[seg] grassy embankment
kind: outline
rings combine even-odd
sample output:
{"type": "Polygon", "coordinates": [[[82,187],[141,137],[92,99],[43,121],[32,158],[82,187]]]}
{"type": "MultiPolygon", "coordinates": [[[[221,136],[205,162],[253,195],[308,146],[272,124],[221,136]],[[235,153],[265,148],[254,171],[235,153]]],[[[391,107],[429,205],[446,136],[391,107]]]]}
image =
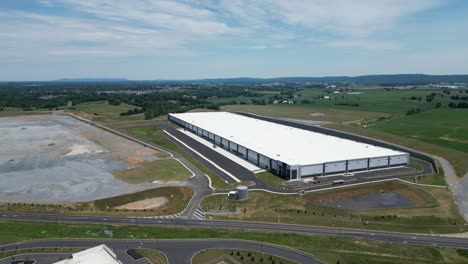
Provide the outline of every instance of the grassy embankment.
{"type": "Polygon", "coordinates": [[[25,203],[4,203],[0,204],[0,211],[7,212],[21,212],[38,213],[61,214],[99,215],[120,216],[147,216],[170,215],[180,212],[186,207],[194,192],[189,188],[185,187],[161,187],[133,193],[87,202],[63,204],[47,204],[25,203]],[[127,204],[154,198],[159,198],[163,197],[168,201],[157,208],[149,209],[117,209],[117,207],[127,205],[127,204]]]}
{"type": "Polygon", "coordinates": [[[87,248],[33,248],[29,249],[19,249],[11,251],[4,251],[0,252],[0,260],[22,254],[63,254],[65,253],[70,254],[85,250],[87,248]]]}
{"type": "Polygon", "coordinates": [[[213,216],[217,219],[225,219],[269,222],[329,226],[337,227],[341,226],[353,228],[409,232],[448,233],[468,231],[468,227],[464,225],[465,221],[458,211],[452,200],[450,191],[445,188],[435,187],[423,187],[406,184],[395,181],[390,182],[370,184],[310,193],[303,195],[284,195],[258,191],[249,191],[249,199],[245,201],[238,201],[228,200],[226,195],[214,195],[206,197],[200,207],[207,212],[234,212],[239,209],[239,214],[231,215],[213,216]],[[334,201],[364,195],[377,194],[381,191],[396,193],[404,197],[412,203],[413,207],[360,211],[356,211],[324,206],[320,203],[327,201],[334,201]]]}
{"type": "Polygon", "coordinates": [[[210,177],[213,187],[219,189],[228,189],[233,188],[237,185],[246,183],[228,184],[221,178],[216,174],[210,170],[204,165],[194,157],[190,154],[181,149],[178,145],[173,142],[169,140],[162,130],[162,128],[157,126],[146,126],[144,127],[137,127],[127,128],[126,131],[131,134],[135,136],[140,137],[162,147],[169,149],[178,153],[182,156],[188,161],[195,166],[201,171],[210,177]]]}
{"type": "Polygon", "coordinates": [[[244,231],[229,229],[219,229],[201,228],[191,229],[185,228],[134,226],[75,225],[71,224],[11,222],[0,222],[0,245],[28,239],[40,239],[64,237],[71,238],[109,238],[103,231],[108,230],[114,233],[113,239],[150,239],[215,238],[242,239],[286,246],[307,252],[328,263],[335,263],[339,260],[341,264],[352,263],[393,263],[397,264],[404,263],[461,263],[466,262],[468,258],[462,256],[463,251],[458,252],[454,249],[449,249],[432,247],[410,246],[410,245],[341,237],[312,236],[295,234],[282,234],[251,231],[244,231]]]}
{"type": "Polygon", "coordinates": [[[178,161],[174,159],[166,159],[164,160],[158,160],[147,162],[137,165],[137,167],[126,170],[115,172],[113,173],[114,177],[125,182],[133,184],[137,184],[145,182],[150,182],[158,180],[169,181],[184,181],[193,175],[178,161]]]}
{"type": "Polygon", "coordinates": [[[167,264],[168,262],[167,258],[164,254],[159,251],[152,249],[140,248],[135,250],[144,257],[152,264],[167,264]]]}
{"type": "Polygon", "coordinates": [[[293,264],[296,263],[283,258],[266,254],[262,254],[261,252],[240,250],[230,249],[209,249],[199,252],[193,256],[192,261],[193,264],[218,263],[229,263],[229,264],[238,262],[244,264],[264,263],[268,264],[273,263],[293,264]]]}

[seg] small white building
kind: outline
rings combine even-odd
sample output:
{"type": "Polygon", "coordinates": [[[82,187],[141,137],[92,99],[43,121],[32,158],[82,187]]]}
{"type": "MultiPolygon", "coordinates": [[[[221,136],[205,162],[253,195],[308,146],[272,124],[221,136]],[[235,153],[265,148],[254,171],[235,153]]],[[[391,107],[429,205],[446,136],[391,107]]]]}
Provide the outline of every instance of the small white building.
{"type": "Polygon", "coordinates": [[[87,249],[83,251],[72,254],[72,257],[55,263],[56,264],[122,264],[122,262],[117,259],[116,255],[110,248],[103,244],[101,245],[87,249]]]}

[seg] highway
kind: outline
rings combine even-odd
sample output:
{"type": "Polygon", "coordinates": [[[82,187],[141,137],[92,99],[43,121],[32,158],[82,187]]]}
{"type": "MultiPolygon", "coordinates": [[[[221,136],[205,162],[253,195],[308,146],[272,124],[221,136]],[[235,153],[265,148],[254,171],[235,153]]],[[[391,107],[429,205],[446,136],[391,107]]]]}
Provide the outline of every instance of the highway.
{"type": "Polygon", "coordinates": [[[54,222],[90,224],[138,225],[166,227],[168,226],[177,227],[204,228],[240,229],[244,230],[261,231],[328,236],[337,236],[377,240],[386,242],[399,243],[413,245],[446,247],[457,248],[468,248],[468,238],[447,237],[436,235],[417,234],[355,229],[302,225],[284,224],[280,224],[261,222],[237,221],[219,220],[198,220],[178,218],[168,219],[138,218],[137,223],[135,217],[116,217],[94,216],[59,215],[47,214],[12,213],[0,213],[0,220],[30,221],[47,222],[54,222]]]}

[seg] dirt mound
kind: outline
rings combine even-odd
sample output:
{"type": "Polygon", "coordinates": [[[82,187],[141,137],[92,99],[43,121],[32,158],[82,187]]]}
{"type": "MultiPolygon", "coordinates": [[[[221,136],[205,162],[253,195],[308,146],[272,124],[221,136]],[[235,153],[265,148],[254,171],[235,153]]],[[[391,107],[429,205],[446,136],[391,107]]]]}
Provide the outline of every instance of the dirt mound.
{"type": "Polygon", "coordinates": [[[140,210],[147,209],[154,209],[159,207],[167,203],[168,199],[165,197],[157,197],[155,198],[151,198],[133,202],[122,205],[115,207],[115,209],[140,210]]]}

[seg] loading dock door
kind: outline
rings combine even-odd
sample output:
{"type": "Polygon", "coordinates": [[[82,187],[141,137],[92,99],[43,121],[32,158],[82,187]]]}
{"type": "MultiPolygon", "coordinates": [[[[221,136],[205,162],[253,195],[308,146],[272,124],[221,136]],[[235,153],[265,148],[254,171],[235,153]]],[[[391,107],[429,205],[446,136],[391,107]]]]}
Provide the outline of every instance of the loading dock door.
{"type": "Polygon", "coordinates": [[[325,163],[325,174],[329,174],[345,172],[346,170],[346,161],[342,161],[338,162],[335,162],[325,163]]]}

